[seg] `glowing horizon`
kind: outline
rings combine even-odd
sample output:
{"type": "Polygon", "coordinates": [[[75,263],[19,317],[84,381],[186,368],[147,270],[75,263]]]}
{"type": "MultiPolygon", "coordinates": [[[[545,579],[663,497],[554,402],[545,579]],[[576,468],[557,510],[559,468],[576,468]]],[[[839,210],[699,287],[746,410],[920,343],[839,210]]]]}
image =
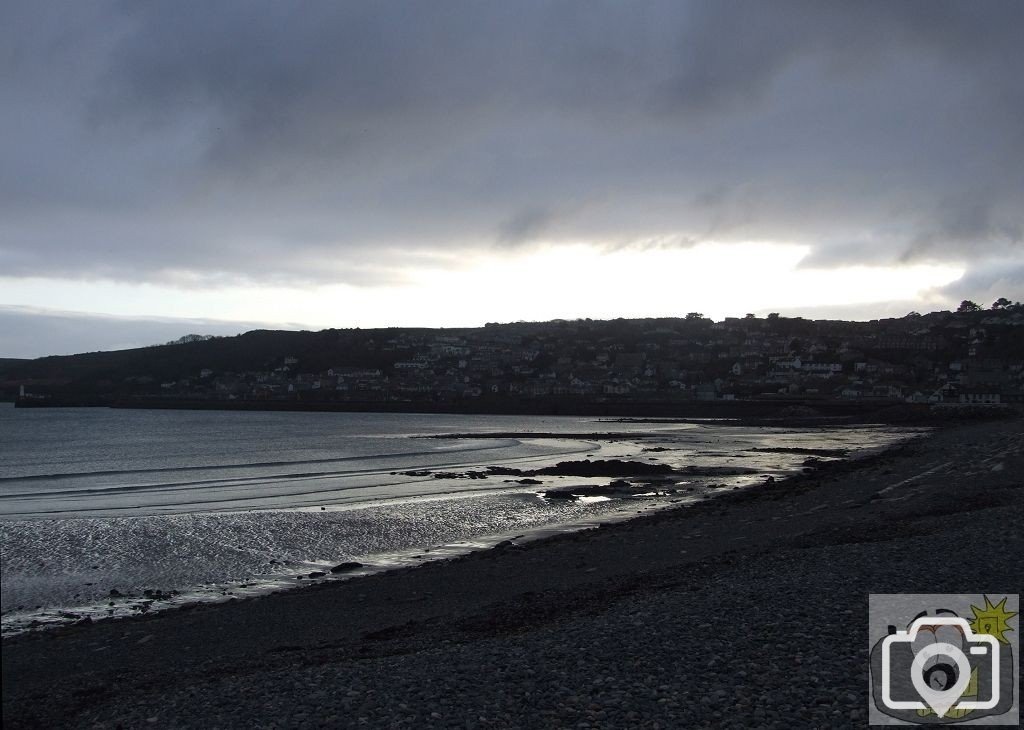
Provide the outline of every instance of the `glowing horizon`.
{"type": "Polygon", "coordinates": [[[464,260],[458,269],[415,268],[398,272],[406,282],[373,286],[331,285],[227,285],[216,288],[195,288],[103,281],[56,281],[44,278],[5,280],[1,304],[120,317],[140,317],[278,323],[284,326],[306,325],[314,328],[413,326],[445,327],[478,326],[485,322],[587,318],[599,319],[678,316],[697,310],[714,319],[745,313],[920,301],[937,307],[952,303],[928,294],[961,278],[965,268],[947,263],[894,266],[851,266],[823,270],[799,268],[809,249],[805,246],[756,242],[737,244],[702,244],[683,249],[609,251],[581,244],[545,247],[528,252],[473,256],[464,260]]]}

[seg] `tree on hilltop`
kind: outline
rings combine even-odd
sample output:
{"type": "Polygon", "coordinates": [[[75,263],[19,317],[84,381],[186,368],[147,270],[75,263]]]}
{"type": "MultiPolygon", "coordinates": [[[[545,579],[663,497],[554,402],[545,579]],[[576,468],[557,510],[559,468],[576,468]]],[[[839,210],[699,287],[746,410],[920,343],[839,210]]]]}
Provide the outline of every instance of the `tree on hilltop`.
{"type": "Polygon", "coordinates": [[[175,340],[165,343],[168,345],[177,345],[208,341],[216,338],[212,335],[192,334],[187,334],[175,340]]]}
{"type": "Polygon", "coordinates": [[[981,306],[974,302],[969,300],[963,300],[960,304],[956,311],[959,313],[963,313],[976,312],[981,310],[981,306]]]}

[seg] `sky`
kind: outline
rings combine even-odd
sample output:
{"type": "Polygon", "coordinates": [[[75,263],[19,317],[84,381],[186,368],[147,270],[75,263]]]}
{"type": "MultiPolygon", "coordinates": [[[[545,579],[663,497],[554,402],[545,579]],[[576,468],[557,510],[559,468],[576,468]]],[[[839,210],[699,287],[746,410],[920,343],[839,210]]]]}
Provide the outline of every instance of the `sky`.
{"type": "Polygon", "coordinates": [[[864,319],[951,308],[961,300],[1024,299],[1024,3],[1014,0],[863,2],[705,0],[698,2],[494,2],[160,1],[52,3],[14,1],[0,7],[0,357],[27,357],[154,344],[188,333],[232,334],[256,327],[474,326],[499,321],[684,315],[695,310],[717,319],[749,313],[864,319]]]}

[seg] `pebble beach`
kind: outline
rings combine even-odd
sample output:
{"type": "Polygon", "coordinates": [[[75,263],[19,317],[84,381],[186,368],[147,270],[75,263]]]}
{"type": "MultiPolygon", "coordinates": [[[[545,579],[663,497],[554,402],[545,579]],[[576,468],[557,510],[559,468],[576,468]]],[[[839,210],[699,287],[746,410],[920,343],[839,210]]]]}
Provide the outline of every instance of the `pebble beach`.
{"type": "Polygon", "coordinates": [[[407,569],[257,598],[12,637],[3,643],[4,727],[259,727],[509,728],[864,727],[867,723],[867,614],[869,593],[1018,592],[1024,581],[1018,555],[1024,554],[1024,419],[951,425],[874,456],[829,464],[785,481],[582,532],[497,548],[407,569]]]}

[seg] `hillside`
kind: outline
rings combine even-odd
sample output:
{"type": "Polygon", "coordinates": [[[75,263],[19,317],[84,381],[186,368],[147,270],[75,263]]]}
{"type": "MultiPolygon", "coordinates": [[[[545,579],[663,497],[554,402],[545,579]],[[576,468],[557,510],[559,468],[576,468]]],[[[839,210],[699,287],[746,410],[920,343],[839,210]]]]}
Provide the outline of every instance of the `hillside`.
{"type": "Polygon", "coordinates": [[[940,312],[867,322],[750,317],[713,322],[694,313],[684,318],[496,324],[467,329],[331,329],[315,332],[257,330],[240,335],[127,350],[0,362],[0,388],[10,398],[23,388],[36,404],[68,397],[113,402],[122,399],[264,402],[283,401],[437,403],[565,398],[593,401],[735,400],[782,396],[855,400],[868,398],[925,402],[987,398],[1013,403],[1024,390],[1024,310],[1013,308],[971,312],[940,312]]]}

